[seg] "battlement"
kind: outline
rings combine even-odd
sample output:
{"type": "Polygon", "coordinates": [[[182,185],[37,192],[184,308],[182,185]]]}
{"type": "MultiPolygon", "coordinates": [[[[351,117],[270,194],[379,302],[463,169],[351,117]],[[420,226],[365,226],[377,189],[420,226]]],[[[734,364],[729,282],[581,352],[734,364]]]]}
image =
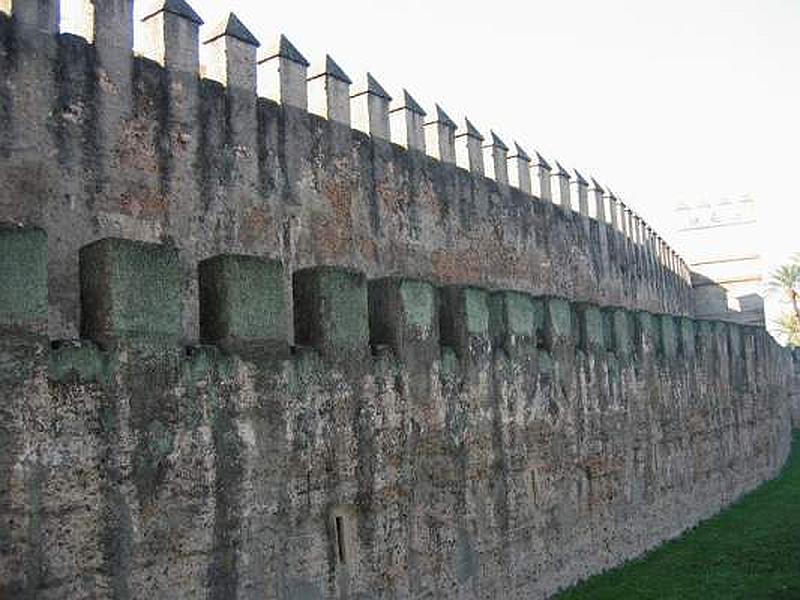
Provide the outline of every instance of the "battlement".
{"type": "Polygon", "coordinates": [[[635,212],[599,182],[489,130],[485,136],[466,117],[461,128],[440,106],[422,107],[407,90],[389,93],[371,73],[353,82],[332,57],[310,62],[285,36],[263,43],[233,14],[201,40],[201,17],[183,0],[158,1],[135,25],[132,0],[80,0],[72,34],[59,33],[58,0],[0,0],[0,383],[0,547],[0,597],[351,598],[539,598],[642,553],[712,514],[778,472],[789,451],[792,360],[761,328],[692,318],[689,274],[682,260],[635,212]],[[134,32],[146,42],[144,57],[132,54],[134,32]]]}
{"type": "Polygon", "coordinates": [[[792,359],[763,329],[468,285],[444,285],[402,277],[370,278],[351,268],[316,266],[287,272],[281,262],[237,254],[218,255],[200,262],[196,273],[201,344],[182,345],[183,278],[177,246],[105,237],[79,249],[82,340],[50,341],[45,334],[47,295],[47,238],[38,228],[0,228],[0,257],[0,280],[13,283],[0,293],[0,393],[8,402],[0,413],[5,461],[0,498],[6,535],[15,551],[0,555],[0,595],[15,597],[38,593],[68,599],[132,588],[145,597],[178,590],[189,597],[269,597],[281,588],[287,597],[546,597],[578,579],[638,555],[717,511],[780,470],[789,450],[792,359]]]}
{"type": "Polygon", "coordinates": [[[494,131],[486,139],[467,119],[460,130],[440,106],[425,111],[406,89],[391,96],[370,73],[355,84],[329,55],[313,66],[285,36],[264,44],[232,14],[203,41],[199,36],[200,17],[186,2],[158,2],[141,23],[133,23],[133,1],[86,4],[84,23],[72,24],[88,38],[58,33],[59,2],[48,0],[29,13],[29,2],[3,7],[12,16],[0,15],[0,103],[7,126],[0,135],[0,174],[6,183],[0,193],[0,220],[42,227],[50,234],[50,332],[53,337],[74,337],[78,331],[78,248],[105,237],[175,243],[184,283],[184,339],[199,339],[199,323],[190,307],[197,302],[196,265],[213,256],[229,252],[278,260],[288,272],[323,264],[358,269],[374,279],[384,276],[416,277],[441,285],[476,285],[677,314],[690,314],[688,269],[678,255],[630,209],[596,181],[533,153],[535,160],[515,141],[512,151],[494,131]],[[132,54],[134,28],[145,42],[143,57],[132,54]]]}
{"type": "MultiPolygon", "coordinates": [[[[262,360],[284,360],[302,348],[314,349],[323,359],[338,364],[359,363],[382,348],[389,348],[401,362],[429,370],[431,363],[450,352],[465,364],[498,351],[511,355],[539,352],[544,363],[551,363],[553,356],[572,357],[576,352],[588,355],[613,355],[616,362],[629,363],[650,354],[668,361],[685,361],[702,354],[719,335],[732,355],[741,352],[743,336],[770,339],[766,332],[756,328],[594,304],[509,290],[490,290],[473,286],[437,286],[425,280],[396,277],[368,279],[361,271],[327,266],[303,268],[287,275],[281,262],[251,256],[226,254],[204,260],[198,268],[200,343],[219,347],[222,351],[262,360]]],[[[132,341],[179,347],[182,339],[183,287],[178,250],[171,246],[106,237],[80,249],[81,338],[108,350],[132,341]]],[[[11,332],[41,335],[46,329],[47,279],[47,236],[38,228],[0,227],[0,249],[16,260],[0,263],[0,279],[11,283],[0,297],[0,323],[11,332]]]]}

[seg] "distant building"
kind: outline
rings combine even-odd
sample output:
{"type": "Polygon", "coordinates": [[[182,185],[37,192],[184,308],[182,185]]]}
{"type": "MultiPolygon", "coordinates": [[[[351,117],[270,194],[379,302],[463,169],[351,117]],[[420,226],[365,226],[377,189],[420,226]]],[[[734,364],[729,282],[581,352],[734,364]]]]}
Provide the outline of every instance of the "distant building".
{"type": "Polygon", "coordinates": [[[695,315],[702,318],[714,318],[765,326],[765,317],[763,291],[763,264],[759,247],[760,233],[758,229],[757,202],[748,195],[735,199],[725,199],[716,203],[682,204],[677,207],[678,227],[678,238],[681,249],[693,272],[695,315]]]}

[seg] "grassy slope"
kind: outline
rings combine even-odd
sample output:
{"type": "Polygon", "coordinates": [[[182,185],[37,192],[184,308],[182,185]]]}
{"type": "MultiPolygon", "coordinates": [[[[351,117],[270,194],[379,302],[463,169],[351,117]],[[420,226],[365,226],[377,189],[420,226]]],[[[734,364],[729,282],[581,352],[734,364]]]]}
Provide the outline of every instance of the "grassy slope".
{"type": "Polygon", "coordinates": [[[795,432],[792,454],[784,471],[779,478],[765,484],[717,516],[701,524],[678,539],[669,542],[638,560],[593,578],[559,596],[559,600],[680,599],[800,599],[800,432],[795,432]]]}

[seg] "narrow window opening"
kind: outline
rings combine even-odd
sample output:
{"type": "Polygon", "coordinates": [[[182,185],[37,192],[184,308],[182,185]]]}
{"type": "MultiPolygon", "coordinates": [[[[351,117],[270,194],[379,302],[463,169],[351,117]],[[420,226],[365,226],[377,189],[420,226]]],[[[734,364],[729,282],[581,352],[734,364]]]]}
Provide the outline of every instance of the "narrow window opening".
{"type": "Polygon", "coordinates": [[[347,555],[346,554],[346,548],[344,526],[343,516],[336,516],[335,519],[336,536],[338,560],[340,564],[346,564],[347,555]]]}

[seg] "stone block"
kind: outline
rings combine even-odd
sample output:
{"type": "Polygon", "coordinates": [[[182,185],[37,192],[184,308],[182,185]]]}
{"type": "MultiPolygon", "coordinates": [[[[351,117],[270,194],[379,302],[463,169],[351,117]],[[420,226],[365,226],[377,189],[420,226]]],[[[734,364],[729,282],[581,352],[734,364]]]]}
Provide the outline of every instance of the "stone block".
{"type": "Polygon", "coordinates": [[[614,352],[616,348],[616,342],[614,332],[614,316],[613,309],[605,308],[601,308],[601,313],[604,339],[606,352],[614,352]]]}
{"type": "Polygon", "coordinates": [[[449,286],[442,289],[440,293],[441,337],[443,344],[454,348],[460,357],[469,352],[478,352],[488,350],[489,344],[489,295],[487,291],[479,288],[456,286],[449,286]]]}
{"type": "Polygon", "coordinates": [[[578,319],[579,343],[579,347],[588,352],[590,351],[599,352],[605,351],[606,347],[603,315],[599,307],[590,304],[582,303],[576,306],[576,312],[578,319]]]}
{"type": "Polygon", "coordinates": [[[531,300],[533,309],[534,327],[534,335],[536,342],[536,347],[544,349],[546,346],[545,319],[545,303],[543,299],[539,298],[532,298],[531,300]]]}
{"type": "Polygon", "coordinates": [[[0,304],[0,326],[17,327],[42,333],[46,330],[48,307],[48,258],[47,237],[44,231],[36,228],[22,228],[11,225],[0,225],[0,304]]]}
{"type": "Polygon", "coordinates": [[[712,338],[713,331],[712,322],[708,320],[699,320],[696,324],[698,334],[695,339],[695,347],[698,354],[703,354],[713,350],[715,346],[714,341],[712,338]]]}
{"type": "Polygon", "coordinates": [[[282,263],[251,256],[231,255],[222,255],[201,262],[199,266],[200,328],[202,340],[233,350],[261,349],[282,354],[288,351],[289,330],[286,282],[282,263]]]}
{"type": "Polygon", "coordinates": [[[634,347],[633,331],[631,327],[631,313],[624,309],[616,308],[611,310],[613,317],[613,324],[614,350],[618,358],[627,357],[631,355],[634,347]]]}
{"type": "Polygon", "coordinates": [[[49,376],[51,380],[62,383],[77,382],[101,382],[108,376],[108,362],[99,348],[93,343],[89,341],[63,341],[54,344],[49,355],[49,376]]]}
{"type": "Polygon", "coordinates": [[[339,355],[366,352],[369,344],[368,297],[366,277],[361,273],[341,268],[329,267],[315,267],[297,271],[293,276],[295,339],[298,344],[311,346],[332,357],[339,355]]]}
{"type": "Polygon", "coordinates": [[[670,315],[661,315],[656,318],[660,326],[660,348],[663,355],[668,358],[674,358],[677,354],[677,342],[675,322],[674,318],[670,315]]]}
{"type": "Polygon", "coordinates": [[[393,278],[381,278],[368,283],[370,342],[375,345],[384,344],[393,348],[399,355],[404,356],[423,345],[435,346],[438,353],[439,330],[437,289],[430,283],[411,279],[393,278]]]}
{"type": "Polygon", "coordinates": [[[644,311],[634,311],[634,337],[637,345],[637,349],[641,352],[649,352],[654,350],[660,346],[660,328],[655,326],[654,317],[651,313],[644,311]]]}
{"type": "Polygon", "coordinates": [[[712,321],[712,340],[720,354],[727,354],[729,350],[728,333],[728,324],[721,321],[712,321]]]}
{"type": "Polygon", "coordinates": [[[741,329],[741,327],[737,324],[732,323],[728,325],[728,339],[730,355],[735,358],[743,357],[744,353],[744,347],[741,329]]]}
{"type": "Polygon", "coordinates": [[[548,350],[553,350],[556,346],[563,345],[574,345],[576,341],[573,330],[573,312],[571,304],[566,300],[558,298],[550,298],[545,300],[544,305],[544,322],[546,343],[548,350]]]}
{"type": "Polygon", "coordinates": [[[684,356],[690,357],[694,357],[696,352],[696,332],[694,320],[687,317],[680,317],[680,349],[684,356]]]}
{"type": "Polygon", "coordinates": [[[509,349],[522,343],[534,343],[536,335],[535,322],[536,318],[533,298],[527,294],[514,291],[500,291],[490,295],[490,332],[494,343],[509,349]]]}
{"type": "Polygon", "coordinates": [[[167,246],[108,237],[80,249],[81,331],[83,336],[101,343],[127,338],[150,338],[176,342],[182,337],[182,301],[181,268],[177,250],[167,246]]]}

